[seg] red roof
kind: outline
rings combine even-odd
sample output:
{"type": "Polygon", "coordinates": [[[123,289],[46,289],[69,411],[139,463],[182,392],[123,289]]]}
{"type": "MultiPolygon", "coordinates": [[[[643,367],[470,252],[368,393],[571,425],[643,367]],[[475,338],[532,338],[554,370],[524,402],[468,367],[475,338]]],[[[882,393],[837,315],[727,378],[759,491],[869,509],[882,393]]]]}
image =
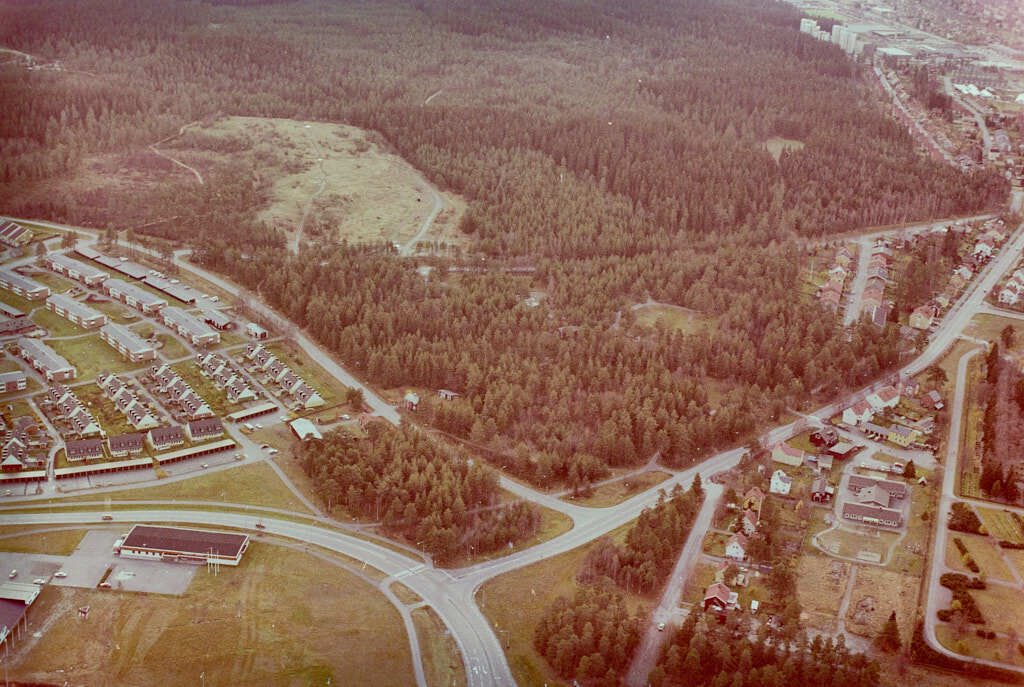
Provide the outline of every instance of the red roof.
{"type": "Polygon", "coordinates": [[[705,592],[704,601],[706,602],[713,599],[720,601],[724,605],[728,605],[731,593],[731,590],[725,585],[721,583],[715,583],[709,586],[708,586],[705,592]]]}
{"type": "Polygon", "coordinates": [[[890,385],[882,388],[877,391],[875,395],[884,402],[888,402],[895,399],[898,399],[900,394],[895,388],[890,385]]]}
{"type": "Polygon", "coordinates": [[[853,412],[859,416],[861,416],[866,412],[871,411],[871,406],[865,400],[861,400],[856,402],[852,407],[853,412]]]}
{"type": "Polygon", "coordinates": [[[805,453],[801,450],[793,447],[789,445],[785,442],[782,442],[774,447],[780,450],[787,455],[794,457],[802,458],[805,453]]]}

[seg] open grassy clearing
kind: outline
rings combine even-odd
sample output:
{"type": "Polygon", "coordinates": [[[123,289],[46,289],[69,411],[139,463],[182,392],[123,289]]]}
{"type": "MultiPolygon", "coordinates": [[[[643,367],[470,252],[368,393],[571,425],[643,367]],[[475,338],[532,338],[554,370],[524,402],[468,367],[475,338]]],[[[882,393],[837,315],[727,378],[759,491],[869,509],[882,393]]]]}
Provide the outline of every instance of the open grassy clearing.
{"type": "Polygon", "coordinates": [[[395,581],[390,586],[390,590],[403,604],[411,605],[422,602],[422,598],[417,594],[399,581],[395,581]]]}
{"type": "Polygon", "coordinates": [[[990,584],[986,590],[970,591],[986,621],[986,629],[1007,633],[1015,631],[1019,634],[1021,629],[1024,625],[1024,605],[1020,604],[1021,591],[1017,588],[994,584],[990,584]]]}
{"type": "Polygon", "coordinates": [[[73,336],[81,334],[86,334],[88,330],[81,328],[65,318],[60,316],[53,312],[44,308],[39,308],[31,315],[31,320],[41,327],[47,330],[50,336],[73,336]]]}
{"type": "Polygon", "coordinates": [[[952,540],[954,535],[962,541],[985,577],[997,579],[1012,583],[1016,581],[1002,557],[1002,549],[987,537],[969,535],[964,533],[957,532],[947,535],[947,564],[951,558],[957,559],[961,558],[959,551],[952,540]]]}
{"type": "Polygon", "coordinates": [[[226,393],[216,388],[212,381],[200,373],[198,365],[192,359],[171,365],[172,369],[204,399],[216,415],[223,416],[238,410],[241,406],[229,403],[226,393]]]}
{"type": "Polygon", "coordinates": [[[333,406],[343,403],[348,388],[296,346],[282,342],[278,342],[265,346],[269,351],[290,368],[296,374],[317,390],[328,406],[333,406]]]}
{"type": "Polygon", "coordinates": [[[11,662],[11,678],[62,683],[67,669],[74,672],[76,685],[110,685],[193,684],[201,671],[208,686],[249,684],[274,685],[345,683],[349,675],[374,675],[373,684],[402,686],[414,683],[408,638],[398,613],[379,592],[360,578],[306,553],[253,542],[239,568],[222,567],[217,577],[198,570],[187,592],[180,598],[51,587],[44,589],[35,616],[37,623],[49,616],[55,623],[41,638],[24,643],[11,662]],[[88,604],[91,609],[88,618],[80,619],[75,609],[88,604]]]}
{"type": "MultiPolygon", "coordinates": [[[[247,149],[242,155],[251,155],[263,161],[262,167],[274,181],[269,205],[260,212],[260,219],[293,234],[307,204],[324,182],[323,189],[315,198],[302,236],[309,241],[320,233],[318,225],[332,227],[324,233],[325,238],[352,242],[393,241],[403,244],[415,235],[433,208],[434,198],[428,183],[410,164],[387,149],[387,144],[377,135],[357,128],[338,124],[252,117],[227,117],[167,144],[215,162],[226,158],[203,149],[202,136],[242,141],[247,149]]],[[[466,205],[460,200],[443,193],[452,209],[435,219],[436,228],[424,240],[451,240],[466,205]]]]}
{"type": "MultiPolygon", "coordinates": [[[[506,656],[517,685],[563,684],[533,647],[533,637],[537,624],[548,606],[559,596],[573,597],[578,586],[574,577],[592,543],[495,578],[483,584],[477,594],[477,602],[498,635],[507,642],[506,656]]],[[[631,609],[639,609],[641,617],[645,616],[653,604],[647,598],[621,593],[631,609]]],[[[632,522],[610,533],[613,538],[622,538],[632,522]]]]}
{"type": "Polygon", "coordinates": [[[35,308],[40,307],[45,307],[45,299],[32,301],[23,298],[6,289],[0,288],[0,301],[21,311],[27,314],[35,308]]]}
{"type": "Polygon", "coordinates": [[[787,150],[794,152],[802,150],[805,146],[802,141],[777,137],[772,137],[763,141],[763,147],[769,152],[778,163],[783,151],[787,150]]]}
{"type": "Polygon", "coordinates": [[[850,562],[842,561],[815,554],[806,554],[799,558],[796,571],[796,593],[802,609],[806,611],[824,614],[835,618],[838,613],[852,565],[850,562]]]}
{"type": "Polygon", "coordinates": [[[191,354],[191,352],[177,337],[167,333],[158,331],[156,334],[156,348],[159,354],[164,358],[168,360],[172,360],[182,358],[191,354]]]}
{"type": "Polygon", "coordinates": [[[704,593],[707,587],[715,582],[715,577],[717,569],[717,564],[702,561],[694,565],[693,569],[684,586],[680,601],[686,603],[697,605],[702,603],[704,597],[704,593]]]}
{"type": "Polygon", "coordinates": [[[878,530],[871,531],[866,527],[861,531],[853,531],[842,528],[835,529],[821,535],[818,540],[822,548],[836,555],[856,559],[861,552],[865,552],[878,555],[882,561],[885,561],[890,546],[900,536],[898,533],[878,530]]]}
{"type": "Polygon", "coordinates": [[[427,682],[430,687],[464,687],[467,683],[465,669],[457,645],[435,611],[430,607],[413,610],[411,614],[422,655],[422,659],[427,682]]]}
{"type": "Polygon", "coordinates": [[[114,323],[128,325],[138,322],[142,318],[139,313],[118,302],[110,300],[104,300],[95,302],[89,301],[83,301],[86,305],[107,315],[108,319],[114,323]]]}
{"type": "Polygon", "coordinates": [[[902,641],[906,647],[910,639],[920,583],[919,578],[872,566],[859,566],[846,619],[846,628],[852,633],[873,639],[878,635],[891,612],[895,610],[902,641]],[[868,599],[873,603],[875,610],[862,618],[866,622],[860,623],[855,621],[859,603],[868,599]]]}
{"type": "Polygon", "coordinates": [[[578,505],[597,508],[602,508],[617,505],[638,493],[642,492],[662,482],[671,477],[671,473],[656,470],[621,479],[595,488],[590,496],[573,498],[569,496],[561,498],[578,505]]]}
{"type": "Polygon", "coordinates": [[[104,371],[119,374],[141,369],[152,363],[147,362],[133,363],[124,359],[115,349],[100,339],[98,333],[80,338],[59,340],[52,339],[45,342],[78,369],[77,381],[86,381],[95,379],[96,375],[104,371]]]}
{"type": "Polygon", "coordinates": [[[136,431],[127,420],[124,414],[120,412],[114,402],[109,400],[98,387],[92,384],[75,387],[74,392],[76,397],[82,402],[108,435],[112,436],[136,431]]]}
{"type": "Polygon", "coordinates": [[[640,306],[635,311],[635,320],[637,324],[644,327],[661,328],[668,330],[674,329],[686,334],[690,334],[705,331],[715,326],[715,318],[708,316],[696,311],[672,305],[651,303],[640,306]]]}
{"type": "Polygon", "coordinates": [[[958,638],[955,630],[950,624],[940,623],[936,627],[936,637],[941,644],[948,649],[961,655],[999,661],[1008,661],[1019,666],[1024,666],[1024,658],[1013,644],[1002,638],[986,639],[977,636],[974,632],[970,631],[958,638]]]}
{"type": "Polygon", "coordinates": [[[1024,543],[1024,530],[1009,511],[978,506],[973,507],[989,533],[996,538],[1018,543],[1024,543]]]}
{"type": "MultiPolygon", "coordinates": [[[[70,555],[76,548],[87,530],[83,529],[69,529],[66,530],[26,532],[22,534],[8,535],[0,535],[0,551],[28,553],[37,553],[57,555],[70,555]]],[[[19,526],[13,529],[25,530],[27,526],[19,526]]]]}
{"type": "Polygon", "coordinates": [[[228,470],[204,473],[192,478],[160,485],[108,492],[101,495],[85,495],[52,500],[45,502],[57,504],[110,498],[112,502],[134,500],[207,500],[284,509],[304,513],[310,512],[295,496],[268,465],[260,463],[239,466],[228,470]]]}
{"type": "Polygon", "coordinates": [[[41,270],[31,276],[32,279],[49,287],[52,293],[62,293],[66,291],[76,284],[47,270],[41,270]]]}
{"type": "Polygon", "coordinates": [[[1014,331],[1016,342],[1024,342],[1024,338],[1021,334],[1024,330],[1024,320],[987,314],[978,314],[973,317],[964,331],[965,335],[984,340],[992,341],[1000,339],[1001,332],[1009,325],[1014,331]]]}

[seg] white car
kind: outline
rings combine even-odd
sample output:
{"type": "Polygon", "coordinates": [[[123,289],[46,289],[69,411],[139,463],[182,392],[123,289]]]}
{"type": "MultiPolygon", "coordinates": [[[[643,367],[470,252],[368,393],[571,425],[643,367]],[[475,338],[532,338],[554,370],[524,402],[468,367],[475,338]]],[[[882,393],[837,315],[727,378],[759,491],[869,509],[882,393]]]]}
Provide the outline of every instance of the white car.
{"type": "Polygon", "coordinates": [[[33,584],[40,585],[44,585],[46,584],[46,580],[42,578],[37,578],[33,580],[33,584]]]}
{"type": "Polygon", "coordinates": [[[59,578],[64,578],[68,575],[63,571],[56,571],[58,572],[54,573],[54,577],[59,578]]]}

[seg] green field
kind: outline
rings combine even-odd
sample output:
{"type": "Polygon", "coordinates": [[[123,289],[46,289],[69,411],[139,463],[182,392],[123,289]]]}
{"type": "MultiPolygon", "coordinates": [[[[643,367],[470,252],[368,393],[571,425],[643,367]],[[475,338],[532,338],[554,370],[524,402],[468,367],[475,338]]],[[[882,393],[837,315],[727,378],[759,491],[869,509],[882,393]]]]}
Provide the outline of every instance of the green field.
{"type": "Polygon", "coordinates": [[[108,435],[113,436],[127,433],[131,433],[136,431],[118,409],[113,401],[109,400],[94,383],[75,387],[74,392],[77,398],[82,402],[108,435]]]}
{"type": "Polygon", "coordinates": [[[118,324],[128,325],[139,321],[142,315],[118,302],[109,300],[101,302],[85,302],[86,305],[107,315],[109,320],[118,324]]]}
{"type": "Polygon", "coordinates": [[[48,271],[44,271],[31,276],[32,279],[48,286],[52,293],[62,293],[75,285],[75,282],[70,281],[48,271]]]}
{"type": "Polygon", "coordinates": [[[634,311],[637,325],[646,327],[670,329],[674,329],[686,334],[696,333],[707,330],[715,326],[715,319],[695,311],[674,306],[659,304],[642,305],[634,311]]]}
{"type": "Polygon", "coordinates": [[[216,576],[198,568],[186,593],[180,597],[46,586],[33,609],[36,622],[48,622],[48,630],[9,666],[9,677],[16,680],[63,684],[68,666],[74,666],[74,683],[93,685],[200,685],[200,672],[207,685],[302,685],[353,684],[352,676],[372,676],[373,685],[402,687],[415,683],[408,638],[397,610],[370,584],[323,557],[254,541],[239,567],[222,567],[216,576]],[[76,608],[90,606],[88,618],[80,619],[76,608]]]}
{"type": "MultiPolygon", "coordinates": [[[[58,529],[54,531],[39,531],[0,535],[0,551],[27,553],[42,553],[56,555],[70,555],[77,547],[86,530],[82,529],[58,529]]],[[[24,525],[19,528],[25,530],[24,525]]]]}
{"type": "Polygon", "coordinates": [[[414,609],[411,613],[421,651],[427,683],[430,687],[464,687],[467,683],[464,665],[457,647],[450,633],[432,607],[414,609]]]}
{"type": "Polygon", "coordinates": [[[806,147],[804,143],[798,140],[781,138],[777,137],[773,137],[765,140],[762,144],[778,163],[783,150],[795,151],[799,151],[806,147]]]}
{"type": "Polygon", "coordinates": [[[74,324],[66,318],[62,317],[51,311],[43,308],[40,308],[34,312],[31,318],[35,323],[49,331],[50,336],[72,336],[86,334],[86,330],[74,324]]]}
{"type": "Polygon", "coordinates": [[[105,371],[117,374],[141,369],[153,363],[148,362],[132,363],[124,359],[116,350],[100,339],[98,333],[90,336],[67,340],[47,340],[46,343],[78,369],[77,380],[82,381],[92,380],[101,372],[105,371]]]}
{"type": "Polygon", "coordinates": [[[981,519],[989,534],[997,538],[1017,543],[1024,543],[1024,530],[1008,511],[976,506],[975,510],[981,519]]]}
{"type": "Polygon", "coordinates": [[[5,289],[0,288],[0,301],[21,311],[27,314],[35,308],[45,308],[45,299],[32,301],[19,297],[12,292],[5,289]]]}
{"type": "Polygon", "coordinates": [[[223,416],[239,409],[240,405],[229,403],[225,392],[216,388],[212,381],[200,373],[199,368],[195,362],[190,360],[172,364],[172,369],[204,399],[216,415],[223,416]]]}

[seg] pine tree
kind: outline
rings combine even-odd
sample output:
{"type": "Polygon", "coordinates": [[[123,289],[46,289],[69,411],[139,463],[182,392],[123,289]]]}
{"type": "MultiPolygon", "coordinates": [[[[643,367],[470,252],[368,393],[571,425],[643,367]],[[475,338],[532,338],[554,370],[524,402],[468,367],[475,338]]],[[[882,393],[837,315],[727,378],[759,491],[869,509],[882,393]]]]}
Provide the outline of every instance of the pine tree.
{"type": "Polygon", "coordinates": [[[895,611],[892,611],[888,619],[876,639],[876,645],[883,651],[890,653],[895,653],[899,651],[902,645],[900,637],[899,628],[897,623],[895,611]]]}

